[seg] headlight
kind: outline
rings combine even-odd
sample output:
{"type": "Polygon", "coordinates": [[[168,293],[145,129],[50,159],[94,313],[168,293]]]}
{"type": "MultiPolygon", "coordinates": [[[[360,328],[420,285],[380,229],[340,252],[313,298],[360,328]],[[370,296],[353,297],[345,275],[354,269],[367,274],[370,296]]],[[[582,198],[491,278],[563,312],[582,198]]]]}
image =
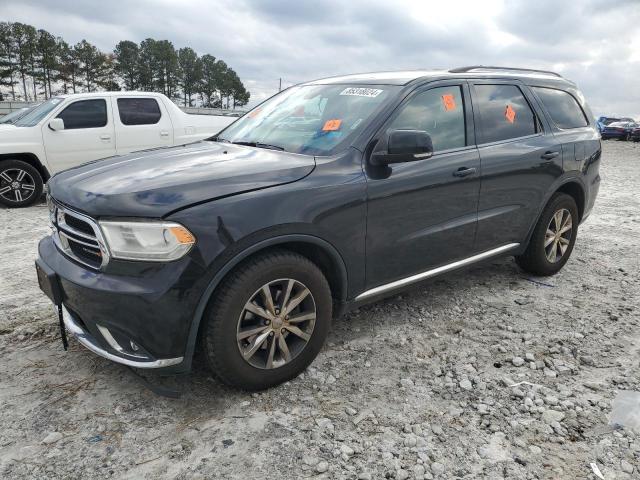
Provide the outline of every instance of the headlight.
{"type": "Polygon", "coordinates": [[[158,221],[100,221],[99,223],[109,250],[112,257],[117,259],[147,261],[172,261],[180,258],[187,253],[195,242],[195,237],[184,227],[178,223],[158,221]]]}

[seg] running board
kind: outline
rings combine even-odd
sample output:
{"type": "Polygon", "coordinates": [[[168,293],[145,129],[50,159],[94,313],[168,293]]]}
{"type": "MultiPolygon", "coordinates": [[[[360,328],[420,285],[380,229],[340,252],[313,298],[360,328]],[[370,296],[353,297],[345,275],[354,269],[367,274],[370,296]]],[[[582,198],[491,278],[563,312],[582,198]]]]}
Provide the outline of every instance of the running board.
{"type": "Polygon", "coordinates": [[[420,281],[437,275],[446,272],[477,262],[518,247],[520,243],[511,243],[473,256],[414,275],[389,283],[368,290],[358,295],[355,299],[356,302],[382,293],[391,290],[420,281]]]}

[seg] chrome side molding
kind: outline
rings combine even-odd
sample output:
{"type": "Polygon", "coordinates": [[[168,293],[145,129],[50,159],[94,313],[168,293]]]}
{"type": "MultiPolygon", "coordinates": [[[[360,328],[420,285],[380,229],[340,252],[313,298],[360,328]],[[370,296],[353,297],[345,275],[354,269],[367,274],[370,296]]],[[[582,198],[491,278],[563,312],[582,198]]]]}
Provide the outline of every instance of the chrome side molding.
{"type": "Polygon", "coordinates": [[[520,243],[510,243],[482,253],[445,265],[420,273],[392,282],[367,290],[357,296],[354,300],[358,301],[407,285],[438,275],[438,274],[453,270],[482,260],[499,254],[518,247],[520,243]]]}

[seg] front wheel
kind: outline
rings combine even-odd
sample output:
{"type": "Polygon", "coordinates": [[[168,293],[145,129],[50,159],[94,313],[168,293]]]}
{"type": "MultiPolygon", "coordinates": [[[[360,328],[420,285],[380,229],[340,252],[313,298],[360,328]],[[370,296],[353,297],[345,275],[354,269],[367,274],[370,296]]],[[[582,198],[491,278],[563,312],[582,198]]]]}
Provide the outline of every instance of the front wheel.
{"type": "Polygon", "coordinates": [[[528,246],[524,253],[516,258],[518,265],[526,271],[536,275],[547,276],[557,273],[567,262],[572,252],[577,236],[579,218],[576,202],[572,197],[564,193],[556,193],[551,198],[541,215],[535,227],[528,246]]]}
{"type": "Polygon", "coordinates": [[[295,377],[307,367],[320,351],[329,330],[332,314],[332,300],[330,288],[320,269],[305,257],[293,252],[277,250],[251,258],[230,274],[216,292],[204,318],[203,343],[205,354],[212,371],[226,384],[247,390],[261,390],[282,383],[295,377]]]}
{"type": "Polygon", "coordinates": [[[5,160],[0,162],[0,203],[8,207],[25,207],[33,204],[41,197],[43,190],[43,180],[39,172],[31,165],[20,160],[5,160]]]}

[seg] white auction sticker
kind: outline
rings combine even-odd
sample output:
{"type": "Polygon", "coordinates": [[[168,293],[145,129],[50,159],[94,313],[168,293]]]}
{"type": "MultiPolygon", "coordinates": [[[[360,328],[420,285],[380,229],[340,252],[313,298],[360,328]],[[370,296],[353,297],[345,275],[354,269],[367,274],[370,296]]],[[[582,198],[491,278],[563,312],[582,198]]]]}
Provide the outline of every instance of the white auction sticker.
{"type": "Polygon", "coordinates": [[[355,87],[345,88],[340,94],[341,95],[359,96],[368,97],[376,97],[384,91],[380,89],[367,88],[355,87]]]}

